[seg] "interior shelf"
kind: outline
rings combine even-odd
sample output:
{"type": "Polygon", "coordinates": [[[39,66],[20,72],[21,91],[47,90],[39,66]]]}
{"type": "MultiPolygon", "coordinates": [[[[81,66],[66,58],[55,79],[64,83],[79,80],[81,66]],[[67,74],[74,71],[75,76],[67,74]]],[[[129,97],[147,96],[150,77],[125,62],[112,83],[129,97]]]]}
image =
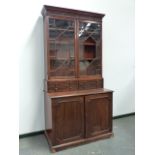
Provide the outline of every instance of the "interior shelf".
{"type": "Polygon", "coordinates": [[[58,44],[71,44],[69,45],[74,44],[74,41],[73,40],[65,39],[65,41],[63,40],[59,40],[49,39],[49,43],[58,44]]]}
{"type": "Polygon", "coordinates": [[[96,44],[94,43],[81,43],[79,44],[83,46],[87,45],[92,46],[96,46],[96,44]]]}
{"type": "Polygon", "coordinates": [[[57,28],[51,28],[51,27],[47,29],[52,30],[65,31],[69,31],[74,32],[74,29],[70,29],[71,27],[69,29],[57,28]]]}
{"type": "Polygon", "coordinates": [[[49,56],[50,60],[57,60],[55,61],[59,60],[57,61],[65,60],[63,61],[71,60],[75,60],[75,57],[65,58],[58,58],[55,56],[49,56]]]}
{"type": "Polygon", "coordinates": [[[82,61],[87,61],[95,59],[96,58],[82,58],[78,60],[82,61]]]}

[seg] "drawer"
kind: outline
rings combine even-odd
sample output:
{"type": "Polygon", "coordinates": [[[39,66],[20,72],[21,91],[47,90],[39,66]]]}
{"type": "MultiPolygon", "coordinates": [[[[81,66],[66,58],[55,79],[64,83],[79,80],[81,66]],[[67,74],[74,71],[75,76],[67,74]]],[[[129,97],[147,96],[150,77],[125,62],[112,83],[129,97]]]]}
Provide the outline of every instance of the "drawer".
{"type": "Polygon", "coordinates": [[[83,90],[92,89],[96,89],[97,87],[97,81],[95,80],[91,80],[89,81],[79,81],[79,90],[83,90]]]}
{"type": "Polygon", "coordinates": [[[48,92],[59,92],[68,91],[69,89],[69,82],[63,81],[65,82],[48,82],[48,92]]]}
{"type": "Polygon", "coordinates": [[[103,79],[99,79],[101,80],[97,80],[97,88],[103,88],[103,79]]]}
{"type": "Polygon", "coordinates": [[[57,82],[55,88],[56,92],[60,92],[69,91],[69,82],[67,81],[63,81],[65,82],[57,82]]]}
{"type": "Polygon", "coordinates": [[[55,88],[56,86],[54,82],[47,82],[47,90],[49,93],[54,92],[55,92],[55,88]]]}
{"type": "Polygon", "coordinates": [[[69,86],[69,90],[71,91],[78,90],[78,82],[76,81],[70,81],[69,86]]]}
{"type": "Polygon", "coordinates": [[[76,81],[63,81],[59,82],[51,81],[53,82],[49,81],[48,84],[48,90],[49,94],[51,92],[58,92],[71,91],[78,90],[78,82],[76,81]]]}
{"type": "Polygon", "coordinates": [[[63,81],[48,81],[48,88],[47,88],[49,93],[54,92],[62,92],[69,91],[84,90],[92,89],[103,88],[103,80],[101,79],[97,79],[99,80],[79,80],[79,83],[77,80],[69,81],[70,80],[66,81],[65,80],[63,81]]]}

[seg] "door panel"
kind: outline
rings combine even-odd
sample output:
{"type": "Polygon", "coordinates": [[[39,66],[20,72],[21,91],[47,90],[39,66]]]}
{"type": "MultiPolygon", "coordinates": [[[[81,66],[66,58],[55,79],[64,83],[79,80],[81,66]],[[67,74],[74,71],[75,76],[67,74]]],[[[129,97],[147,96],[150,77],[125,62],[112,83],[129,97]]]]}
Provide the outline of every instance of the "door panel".
{"type": "Polygon", "coordinates": [[[105,94],[91,95],[85,97],[85,109],[86,127],[86,137],[97,136],[95,135],[103,134],[112,130],[112,97],[111,93],[109,93],[105,94]]]}
{"type": "Polygon", "coordinates": [[[82,97],[65,97],[67,98],[63,98],[53,99],[53,120],[54,118],[53,129],[54,134],[53,141],[53,145],[60,144],[67,142],[71,142],[71,141],[80,139],[84,137],[84,98],[82,97]]]}
{"type": "Polygon", "coordinates": [[[50,16],[48,24],[49,34],[49,66],[50,76],[60,78],[64,78],[75,77],[75,52],[74,48],[75,42],[74,38],[75,34],[75,24],[74,20],[68,19],[62,19],[51,17],[50,16]]]}
{"type": "Polygon", "coordinates": [[[101,72],[101,51],[101,29],[102,25],[100,22],[80,21],[79,22],[78,36],[79,42],[78,46],[79,50],[79,76],[90,76],[99,75],[103,74],[101,72]]]}

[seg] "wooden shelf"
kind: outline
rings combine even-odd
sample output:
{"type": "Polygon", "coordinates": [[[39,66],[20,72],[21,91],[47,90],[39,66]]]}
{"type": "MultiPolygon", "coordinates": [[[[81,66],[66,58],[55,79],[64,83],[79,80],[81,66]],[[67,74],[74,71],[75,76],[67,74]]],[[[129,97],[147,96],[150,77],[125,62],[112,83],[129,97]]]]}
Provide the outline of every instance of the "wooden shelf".
{"type": "MultiPolygon", "coordinates": [[[[52,28],[50,27],[47,29],[52,30],[65,31],[75,32],[74,31],[74,27],[73,30],[69,29],[57,28],[52,28]]],[[[70,28],[72,28],[71,26],[70,28]]]]}
{"type": "MultiPolygon", "coordinates": [[[[57,70],[58,69],[53,67],[50,71],[51,72],[56,72],[57,70]]],[[[69,71],[75,71],[75,68],[68,68],[69,71]]]]}
{"type": "Polygon", "coordinates": [[[56,44],[73,44],[74,46],[74,40],[67,40],[67,39],[64,41],[58,41],[50,39],[49,38],[49,43],[56,44]]]}
{"type": "MultiPolygon", "coordinates": [[[[86,34],[84,33],[91,34],[98,34],[100,32],[96,31],[85,31],[82,33],[86,34]]],[[[80,32],[80,31],[79,30],[79,32],[80,32]]],[[[82,36],[82,35],[81,34],[81,36],[82,36]]]]}
{"type": "Polygon", "coordinates": [[[96,59],[94,58],[83,58],[78,60],[82,61],[86,61],[96,59]]]}
{"type": "Polygon", "coordinates": [[[94,43],[80,43],[80,45],[86,46],[84,45],[95,46],[97,45],[94,43]]]}
{"type": "Polygon", "coordinates": [[[75,57],[65,58],[58,58],[55,56],[49,56],[50,60],[52,59],[55,60],[67,60],[65,61],[71,60],[75,60],[75,57]]]}

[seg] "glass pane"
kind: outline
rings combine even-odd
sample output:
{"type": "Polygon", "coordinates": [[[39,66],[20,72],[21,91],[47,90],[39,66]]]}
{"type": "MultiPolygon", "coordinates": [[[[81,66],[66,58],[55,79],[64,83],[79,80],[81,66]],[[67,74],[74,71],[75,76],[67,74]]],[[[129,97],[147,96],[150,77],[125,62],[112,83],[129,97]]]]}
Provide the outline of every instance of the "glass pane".
{"type": "Polygon", "coordinates": [[[54,27],[57,28],[68,29],[68,28],[73,30],[74,28],[74,22],[69,20],[58,19],[50,18],[49,21],[49,27],[54,28],[54,27]]]}
{"type": "Polygon", "coordinates": [[[57,19],[51,19],[50,17],[49,22],[49,30],[50,48],[50,70],[51,70],[50,73],[51,76],[75,76],[75,65],[74,46],[74,23],[73,21],[57,19]]]}
{"type": "Polygon", "coordinates": [[[79,61],[79,74],[82,75],[100,75],[101,73],[101,24],[97,23],[81,22],[79,24],[79,61]]]}

